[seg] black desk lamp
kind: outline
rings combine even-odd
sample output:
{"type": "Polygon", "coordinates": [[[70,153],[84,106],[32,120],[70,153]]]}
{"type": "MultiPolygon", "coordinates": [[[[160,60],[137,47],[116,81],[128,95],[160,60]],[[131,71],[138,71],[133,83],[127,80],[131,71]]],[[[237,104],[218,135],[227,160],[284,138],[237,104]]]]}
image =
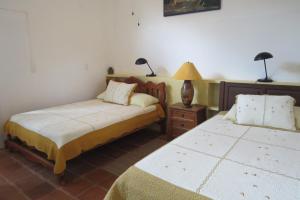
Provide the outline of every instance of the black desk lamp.
{"type": "Polygon", "coordinates": [[[266,77],[263,79],[259,79],[258,82],[273,82],[273,80],[269,78],[268,77],[267,69],[266,64],[266,59],[274,58],[273,57],[273,55],[267,52],[261,52],[263,53],[259,53],[254,59],[254,61],[264,60],[264,64],[266,77]]]}
{"type": "Polygon", "coordinates": [[[148,61],[144,58],[140,58],[136,60],[135,64],[138,65],[142,65],[147,64],[152,73],[145,76],[148,77],[155,77],[156,75],[153,71],[149,64],[148,65],[148,61]]]}

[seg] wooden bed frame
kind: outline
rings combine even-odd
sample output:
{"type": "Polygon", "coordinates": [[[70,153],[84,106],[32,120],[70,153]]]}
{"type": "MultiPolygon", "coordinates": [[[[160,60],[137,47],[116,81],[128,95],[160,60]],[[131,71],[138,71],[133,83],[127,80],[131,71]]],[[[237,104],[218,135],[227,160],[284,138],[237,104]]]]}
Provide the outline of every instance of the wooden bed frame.
{"type": "Polygon", "coordinates": [[[236,96],[239,94],[249,94],[260,95],[264,94],[275,95],[288,95],[293,97],[296,101],[296,106],[300,106],[300,86],[282,85],[266,84],[252,83],[254,84],[248,83],[239,83],[225,82],[221,82],[220,87],[219,112],[220,111],[228,111],[232,106],[235,102],[236,96]]]}
{"type": "MultiPolygon", "coordinates": [[[[7,138],[5,142],[5,147],[11,152],[18,152],[22,154],[26,158],[31,161],[38,163],[51,170],[53,170],[54,166],[54,161],[47,160],[47,155],[37,150],[33,147],[28,146],[23,142],[17,138],[13,138],[7,133],[7,138]]],[[[114,80],[121,82],[130,83],[137,83],[136,92],[145,93],[155,97],[159,99],[160,104],[165,111],[166,107],[166,87],[165,83],[161,83],[157,84],[150,82],[145,83],[138,79],[134,77],[130,77],[128,78],[117,78],[114,80]]],[[[165,119],[156,122],[160,124],[161,130],[164,134],[166,125],[165,124],[165,119]]],[[[64,182],[64,174],[60,174],[62,175],[58,175],[59,182],[63,184],[64,182]]],[[[125,134],[128,135],[146,127],[142,127],[125,134]]],[[[96,148],[100,146],[94,147],[96,148]]],[[[107,82],[108,84],[108,79],[107,82]]]]}

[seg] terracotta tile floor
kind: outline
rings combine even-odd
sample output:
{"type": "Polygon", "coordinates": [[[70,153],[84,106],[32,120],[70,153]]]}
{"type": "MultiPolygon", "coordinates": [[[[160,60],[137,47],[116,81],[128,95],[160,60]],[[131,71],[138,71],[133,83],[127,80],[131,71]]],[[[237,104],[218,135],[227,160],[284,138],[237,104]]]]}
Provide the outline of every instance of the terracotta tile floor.
{"type": "Polygon", "coordinates": [[[167,143],[166,136],[152,130],[146,129],[112,143],[86,153],[75,159],[67,162],[66,184],[62,186],[58,183],[56,178],[51,171],[46,169],[39,165],[31,162],[22,157],[19,153],[10,153],[5,150],[0,150],[0,200],[27,200],[31,199],[36,200],[67,200],[71,199],[82,200],[99,200],[103,198],[116,178],[132,165],[139,160],[160,147],[167,143]]]}

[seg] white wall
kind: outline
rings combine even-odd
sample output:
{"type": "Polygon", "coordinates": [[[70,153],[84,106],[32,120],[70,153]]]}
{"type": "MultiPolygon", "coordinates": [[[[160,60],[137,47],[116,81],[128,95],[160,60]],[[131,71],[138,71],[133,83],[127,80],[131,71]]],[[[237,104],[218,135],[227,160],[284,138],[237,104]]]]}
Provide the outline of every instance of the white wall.
{"type": "MultiPolygon", "coordinates": [[[[105,87],[105,77],[107,65],[106,60],[107,56],[108,39],[111,32],[111,14],[112,2],[104,0],[18,0],[0,0],[0,126],[2,127],[4,123],[12,114],[88,99],[95,97],[97,93],[105,87]]],[[[4,140],[0,137],[0,144],[4,140]]]]}
{"type": "Polygon", "coordinates": [[[163,17],[163,0],[116,0],[115,17],[114,47],[111,52],[110,64],[116,67],[118,73],[133,73],[144,74],[148,72],[146,68],[133,66],[135,59],[141,56],[147,58],[159,75],[173,75],[182,63],[189,60],[195,63],[204,78],[246,80],[255,80],[264,76],[263,63],[253,61],[254,56],[261,51],[270,51],[275,57],[268,64],[273,79],[279,81],[300,81],[300,27],[299,23],[300,15],[300,0],[294,0],[222,0],[222,10],[169,17],[163,17]],[[136,12],[136,16],[131,16],[132,9],[136,12]],[[136,26],[139,19],[142,26],[136,26]]]}
{"type": "Polygon", "coordinates": [[[300,1],[296,0],[247,0],[222,0],[222,10],[169,17],[163,17],[163,0],[7,0],[0,0],[0,127],[13,114],[92,98],[105,87],[104,79],[108,65],[114,66],[117,73],[144,74],[148,72],[146,68],[134,66],[134,62],[137,57],[146,57],[159,75],[173,75],[183,62],[189,60],[195,63],[204,78],[218,78],[252,80],[263,77],[263,71],[262,62],[253,62],[253,57],[260,51],[269,51],[273,53],[275,58],[269,61],[270,72],[275,80],[282,81],[300,81],[300,58],[299,54],[300,38],[300,1]],[[137,15],[131,16],[132,9],[137,15]],[[136,25],[139,20],[142,26],[136,25]]]}

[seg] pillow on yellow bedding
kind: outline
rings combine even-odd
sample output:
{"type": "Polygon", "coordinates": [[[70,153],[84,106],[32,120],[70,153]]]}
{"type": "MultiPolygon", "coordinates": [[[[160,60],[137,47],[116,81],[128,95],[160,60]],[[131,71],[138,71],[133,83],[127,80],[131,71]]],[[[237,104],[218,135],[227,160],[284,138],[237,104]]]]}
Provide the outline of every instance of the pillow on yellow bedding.
{"type": "Polygon", "coordinates": [[[158,103],[159,101],[158,99],[150,95],[142,93],[135,93],[131,96],[130,103],[132,105],[136,105],[141,107],[145,107],[158,103]]]}
{"type": "Polygon", "coordinates": [[[129,105],[129,99],[137,85],[138,84],[128,84],[111,80],[109,83],[105,92],[105,96],[104,100],[108,102],[124,105],[129,105]]]}

